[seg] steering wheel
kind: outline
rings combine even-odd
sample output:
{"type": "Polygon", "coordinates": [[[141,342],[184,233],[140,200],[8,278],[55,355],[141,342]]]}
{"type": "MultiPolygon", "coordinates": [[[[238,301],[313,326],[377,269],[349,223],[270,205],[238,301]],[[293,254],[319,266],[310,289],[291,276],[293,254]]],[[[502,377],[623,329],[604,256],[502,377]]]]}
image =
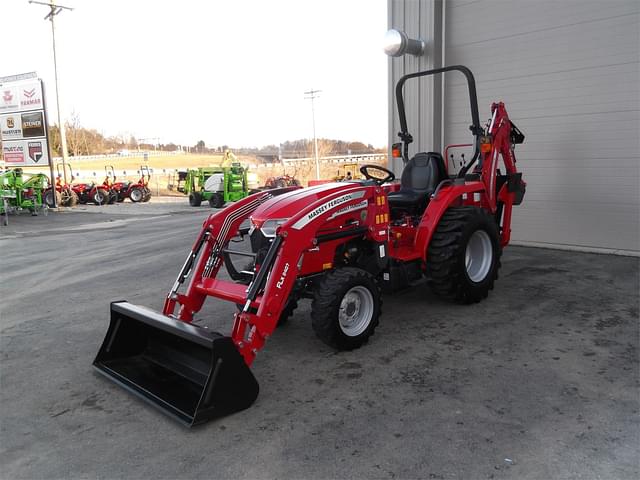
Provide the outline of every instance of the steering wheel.
{"type": "Polygon", "coordinates": [[[378,165],[364,165],[359,168],[361,173],[366,179],[374,181],[377,185],[381,185],[385,183],[393,181],[395,178],[395,174],[391,171],[385,168],[378,165]]]}

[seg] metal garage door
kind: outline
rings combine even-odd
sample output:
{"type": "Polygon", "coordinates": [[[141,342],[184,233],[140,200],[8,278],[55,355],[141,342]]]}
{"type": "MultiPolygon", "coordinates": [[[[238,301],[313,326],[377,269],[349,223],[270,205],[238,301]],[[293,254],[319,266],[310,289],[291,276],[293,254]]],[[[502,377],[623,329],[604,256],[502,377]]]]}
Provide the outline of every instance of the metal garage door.
{"type": "MultiPolygon", "coordinates": [[[[640,251],[639,225],[640,219],[640,131],[639,18],[640,4],[637,0],[613,1],[447,0],[445,4],[444,65],[464,64],[472,69],[476,77],[481,118],[488,118],[491,101],[504,100],[512,120],[526,135],[526,142],[515,151],[529,187],[524,202],[514,214],[513,239],[517,241],[634,251],[640,251]]],[[[469,139],[468,97],[463,77],[450,72],[444,86],[444,144],[451,144],[469,139]]]]}

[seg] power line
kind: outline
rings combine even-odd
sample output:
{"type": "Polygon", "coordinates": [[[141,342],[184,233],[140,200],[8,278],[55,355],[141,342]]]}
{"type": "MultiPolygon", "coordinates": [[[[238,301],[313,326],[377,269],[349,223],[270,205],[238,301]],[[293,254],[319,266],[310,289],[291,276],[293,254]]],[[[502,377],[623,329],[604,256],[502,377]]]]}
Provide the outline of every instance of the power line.
{"type": "Polygon", "coordinates": [[[320,171],[318,155],[318,150],[316,133],[315,124],[315,117],[314,100],[320,96],[316,95],[322,91],[320,90],[314,90],[312,89],[303,93],[306,95],[305,99],[311,99],[312,113],[313,128],[314,148],[314,155],[316,167],[316,179],[320,181],[320,171]]]}

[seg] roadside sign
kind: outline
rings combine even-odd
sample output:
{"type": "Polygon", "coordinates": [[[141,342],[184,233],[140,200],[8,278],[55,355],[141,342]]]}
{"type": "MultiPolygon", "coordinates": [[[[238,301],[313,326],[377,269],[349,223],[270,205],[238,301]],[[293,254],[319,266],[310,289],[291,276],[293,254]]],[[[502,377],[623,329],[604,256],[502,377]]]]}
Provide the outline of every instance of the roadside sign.
{"type": "Polygon", "coordinates": [[[50,160],[47,125],[47,121],[42,80],[27,75],[19,75],[17,76],[0,78],[0,138],[2,145],[2,153],[7,166],[35,166],[50,165],[50,160]]]}

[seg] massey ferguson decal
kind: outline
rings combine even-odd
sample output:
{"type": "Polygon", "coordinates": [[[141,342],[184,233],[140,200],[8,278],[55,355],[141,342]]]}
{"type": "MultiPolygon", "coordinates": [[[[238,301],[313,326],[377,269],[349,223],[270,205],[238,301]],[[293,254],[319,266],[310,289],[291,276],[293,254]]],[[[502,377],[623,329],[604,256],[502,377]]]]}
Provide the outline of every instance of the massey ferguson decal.
{"type": "Polygon", "coordinates": [[[318,216],[335,208],[351,200],[362,198],[365,193],[364,189],[356,192],[343,195],[327,202],[319,206],[297,221],[292,227],[297,230],[302,228],[318,216]]]}
{"type": "Polygon", "coordinates": [[[327,220],[331,220],[335,218],[340,215],[353,211],[362,209],[367,207],[368,205],[368,200],[364,200],[359,203],[354,205],[348,206],[341,209],[332,214],[327,220]]]}
{"type": "Polygon", "coordinates": [[[28,142],[28,152],[29,158],[36,163],[43,158],[43,153],[42,142],[38,141],[39,142],[28,142]]]}
{"type": "Polygon", "coordinates": [[[17,97],[15,89],[6,87],[0,85],[0,111],[9,111],[14,110],[18,108],[18,104],[17,97]]]}

